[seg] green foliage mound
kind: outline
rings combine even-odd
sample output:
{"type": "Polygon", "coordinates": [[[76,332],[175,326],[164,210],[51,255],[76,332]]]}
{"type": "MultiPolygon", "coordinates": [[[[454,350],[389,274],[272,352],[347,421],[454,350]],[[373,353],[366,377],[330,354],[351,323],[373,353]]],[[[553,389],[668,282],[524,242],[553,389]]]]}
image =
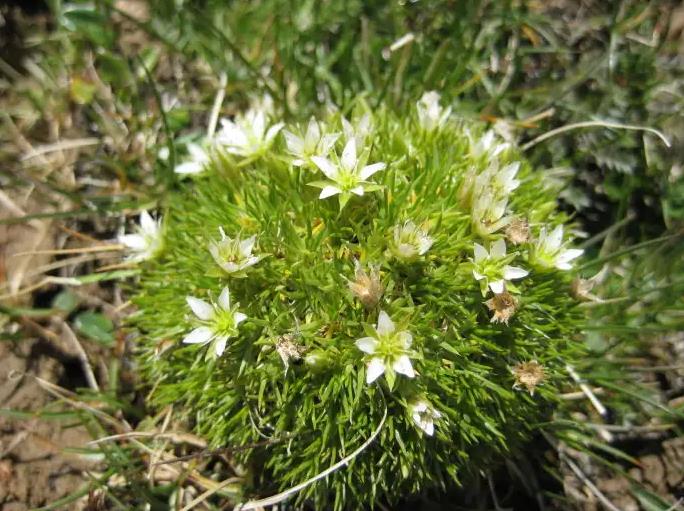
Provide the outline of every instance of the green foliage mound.
{"type": "Polygon", "coordinates": [[[426,94],[411,111],[397,113],[381,107],[372,111],[360,101],[348,121],[336,109],[306,124],[281,127],[265,104],[224,123],[212,141],[188,145],[189,159],[175,170],[187,177],[169,199],[159,226],[148,217],[132,247],[163,235],[163,244],[144,262],[132,322],[139,332],[139,364],[155,405],[173,404],[214,447],[254,445],[234,454],[249,472],[247,494],[267,495],[307,481],[369,442],[350,462],[297,494],[298,503],[312,502],[318,507],[352,508],[463,482],[517,449],[537,426],[550,417],[565,377],[564,367],[583,354],[576,340],[581,316],[570,293],[573,274],[569,262],[581,253],[567,248],[555,204],[556,190],[506,142],[440,107],[436,93],[426,94]]]}

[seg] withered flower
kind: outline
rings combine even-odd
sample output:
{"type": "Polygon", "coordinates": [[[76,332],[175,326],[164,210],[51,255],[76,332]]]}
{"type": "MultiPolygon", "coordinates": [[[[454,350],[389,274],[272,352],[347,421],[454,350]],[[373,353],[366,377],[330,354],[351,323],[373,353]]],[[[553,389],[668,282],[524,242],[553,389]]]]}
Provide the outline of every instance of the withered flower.
{"type": "Polygon", "coordinates": [[[535,360],[526,362],[522,362],[513,367],[512,371],[515,378],[515,382],[513,386],[516,389],[523,387],[533,395],[536,387],[544,381],[546,377],[544,367],[535,360]]]}
{"type": "Polygon", "coordinates": [[[378,303],[384,291],[384,288],[380,280],[378,269],[377,267],[370,267],[370,275],[365,271],[357,260],[355,263],[355,280],[349,282],[349,288],[353,295],[361,301],[365,307],[370,309],[378,303]]]}
{"type": "Polygon", "coordinates": [[[513,219],[508,225],[505,230],[505,234],[509,241],[515,245],[519,245],[527,242],[530,238],[530,230],[528,221],[526,219],[517,217],[513,219]]]}
{"type": "Polygon", "coordinates": [[[275,346],[277,352],[281,358],[286,369],[289,367],[290,361],[296,363],[300,361],[304,352],[307,351],[305,347],[296,343],[294,334],[287,334],[278,337],[275,346]]]}
{"type": "Polygon", "coordinates": [[[495,294],[492,298],[484,302],[490,311],[493,311],[493,315],[490,321],[492,322],[505,323],[507,326],[509,320],[513,315],[517,309],[518,301],[513,295],[504,290],[502,293],[495,294]]]}

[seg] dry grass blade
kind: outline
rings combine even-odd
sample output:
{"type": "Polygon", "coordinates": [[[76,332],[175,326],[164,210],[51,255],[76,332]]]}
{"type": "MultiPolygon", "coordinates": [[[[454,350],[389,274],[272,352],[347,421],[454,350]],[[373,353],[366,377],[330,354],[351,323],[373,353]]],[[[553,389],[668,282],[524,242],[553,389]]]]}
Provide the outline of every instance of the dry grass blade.
{"type": "MultiPolygon", "coordinates": [[[[387,407],[385,406],[384,414],[378,426],[370,437],[358,448],[349,455],[322,472],[311,478],[291,488],[270,497],[237,505],[234,509],[236,511],[247,511],[275,505],[282,502],[303,489],[325,477],[346,465],[359,455],[372,443],[382,430],[387,416],[387,407]]],[[[208,498],[209,494],[200,496],[180,511],[187,511],[200,502],[208,498]]]]}

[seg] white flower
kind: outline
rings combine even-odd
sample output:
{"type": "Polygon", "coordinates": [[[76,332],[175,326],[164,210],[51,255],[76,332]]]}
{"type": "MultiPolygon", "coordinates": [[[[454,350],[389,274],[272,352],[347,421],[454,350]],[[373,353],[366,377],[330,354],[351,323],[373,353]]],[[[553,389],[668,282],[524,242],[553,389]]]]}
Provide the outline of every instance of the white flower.
{"type": "Polygon", "coordinates": [[[405,224],[394,226],[393,237],[390,243],[390,254],[399,259],[407,261],[415,259],[425,254],[430,248],[434,241],[426,232],[417,226],[409,219],[405,224]]]}
{"type": "Polygon", "coordinates": [[[554,267],[561,270],[570,270],[572,267],[570,262],[583,254],[583,250],[579,249],[563,249],[563,225],[558,225],[552,232],[547,234],[546,228],[542,228],[538,239],[535,244],[531,253],[530,258],[533,264],[546,268],[550,268],[554,267]]]}
{"type": "Polygon", "coordinates": [[[127,247],[131,253],[126,259],[137,262],[150,259],[157,255],[163,247],[162,217],[161,216],[155,221],[147,211],[142,211],[139,218],[140,225],[135,227],[136,233],[132,234],[123,234],[118,237],[119,242],[127,247]]]}
{"type": "Polygon", "coordinates": [[[468,133],[467,133],[470,143],[470,154],[475,159],[480,159],[481,157],[485,157],[489,160],[493,160],[500,154],[510,148],[510,144],[503,142],[499,142],[495,133],[493,130],[488,130],[482,137],[476,139],[468,133]]]}
{"type": "Polygon", "coordinates": [[[308,183],[322,188],[319,198],[323,199],[341,193],[340,202],[341,208],[353,194],[363,196],[365,191],[378,189],[378,185],[367,180],[374,174],[386,168],[386,164],[382,162],[362,166],[361,160],[357,156],[356,138],[351,138],[345,146],[342,155],[337,164],[327,158],[315,155],[311,159],[314,163],[327,177],[328,181],[308,183]]]}
{"type": "Polygon", "coordinates": [[[487,293],[487,285],[496,295],[504,292],[506,281],[518,279],[522,278],[528,275],[528,271],[518,267],[511,266],[505,263],[513,257],[506,257],[506,246],[503,238],[491,243],[489,252],[482,246],[477,243],[474,244],[473,275],[475,279],[481,282],[481,288],[483,296],[487,293]]]}
{"type": "Polygon", "coordinates": [[[222,355],[225,350],[228,338],[237,336],[238,330],[238,325],[248,317],[230,305],[230,293],[228,287],[224,287],[218,299],[218,303],[209,303],[191,296],[186,296],[186,301],[201,324],[185,336],[182,342],[188,344],[196,344],[205,345],[213,342],[213,355],[217,357],[222,355]]]}
{"type": "Polygon", "coordinates": [[[441,107],[439,103],[440,99],[440,94],[434,91],[430,91],[424,93],[416,105],[418,118],[420,125],[427,131],[432,131],[442,127],[447,121],[451,113],[451,106],[445,109],[441,107]]]}
{"type": "Polygon", "coordinates": [[[210,161],[210,158],[207,152],[200,145],[193,143],[189,143],[187,147],[190,159],[176,166],[174,172],[180,174],[198,174],[204,171],[207,165],[210,161]]]}
{"type": "Polygon", "coordinates": [[[508,197],[496,198],[490,190],[486,190],[474,198],[471,210],[471,218],[474,231],[481,236],[486,237],[496,232],[507,225],[512,220],[512,216],[505,216],[508,201],[508,197]]]}
{"type": "Polygon", "coordinates": [[[520,182],[516,177],[521,165],[521,162],[514,162],[502,167],[497,164],[490,166],[491,172],[491,177],[489,181],[489,186],[497,197],[508,197],[513,191],[519,187],[520,182]]]}
{"type": "Polygon", "coordinates": [[[372,119],[369,113],[365,113],[353,126],[348,120],[343,117],[341,120],[343,128],[343,132],[346,140],[354,139],[357,146],[364,146],[367,138],[369,137],[372,131],[372,119]]]}
{"type": "Polygon", "coordinates": [[[237,237],[233,239],[225,235],[224,229],[220,228],[221,240],[217,241],[211,241],[209,245],[209,251],[216,262],[226,273],[238,273],[258,263],[261,257],[252,255],[252,251],[256,241],[256,236],[252,236],[244,240],[237,237]]]}
{"type": "Polygon", "coordinates": [[[312,117],[309,121],[305,134],[303,138],[287,130],[283,131],[288,150],[295,158],[291,163],[296,166],[301,166],[307,163],[312,156],[320,156],[324,157],[328,155],[335,143],[339,137],[339,133],[321,134],[321,130],[318,122],[312,117]]]}
{"type": "Polygon", "coordinates": [[[397,373],[401,374],[409,378],[414,378],[415,376],[410,357],[410,349],[412,342],[412,334],[407,331],[396,331],[395,325],[386,312],[380,311],[374,337],[362,337],[355,342],[356,346],[371,357],[367,362],[366,381],[368,385],[384,374],[391,389],[397,373]]]}
{"type": "Polygon", "coordinates": [[[411,404],[410,407],[412,417],[417,426],[425,432],[428,436],[432,436],[434,433],[434,421],[441,418],[442,414],[437,410],[436,410],[427,402],[421,399],[411,404]]]}
{"type": "Polygon", "coordinates": [[[283,123],[274,124],[267,129],[267,118],[264,110],[252,108],[242,115],[237,116],[234,121],[226,119],[221,120],[222,127],[216,136],[216,142],[224,147],[227,152],[245,157],[257,155],[269,148],[276,136],[283,126],[283,123]]]}

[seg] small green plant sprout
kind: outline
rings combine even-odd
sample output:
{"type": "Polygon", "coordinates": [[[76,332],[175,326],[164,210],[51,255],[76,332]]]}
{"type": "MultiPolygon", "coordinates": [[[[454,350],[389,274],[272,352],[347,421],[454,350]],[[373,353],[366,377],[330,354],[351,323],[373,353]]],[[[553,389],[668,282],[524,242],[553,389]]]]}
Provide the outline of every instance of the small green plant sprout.
{"type": "Polygon", "coordinates": [[[309,120],[305,134],[302,136],[297,135],[293,132],[288,130],[283,131],[288,151],[293,156],[292,165],[297,166],[312,165],[311,158],[315,156],[325,158],[329,155],[341,133],[321,133],[320,123],[313,117],[309,120]]]}
{"type": "Polygon", "coordinates": [[[358,339],[355,343],[360,350],[370,356],[367,363],[366,376],[366,383],[370,384],[384,374],[390,390],[394,387],[397,373],[413,379],[415,374],[411,361],[413,336],[407,331],[397,331],[395,324],[385,311],[380,311],[375,329],[369,336],[358,339]]]}
{"type": "Polygon", "coordinates": [[[162,216],[155,220],[147,211],[141,211],[139,219],[139,225],[135,226],[135,232],[131,234],[123,234],[118,237],[118,241],[128,249],[129,253],[127,260],[134,262],[139,262],[154,258],[161,252],[164,247],[162,216]]]}
{"type": "MultiPolygon", "coordinates": [[[[355,509],[467,481],[523,447],[538,425],[549,421],[566,383],[565,364],[579,363],[584,348],[577,342],[586,314],[569,290],[577,272],[556,267],[563,245],[530,240],[529,225],[560,234],[565,217],[556,210],[557,188],[520,156],[517,149],[439,105],[438,95],[423,96],[420,106],[397,111],[382,105],[370,109],[360,98],[344,114],[334,108],[302,125],[294,121],[283,127],[270,109],[255,106],[231,120],[211,141],[202,173],[180,183],[165,205],[164,252],[142,264],[131,323],[138,332],[138,368],[151,389],[149,406],[172,406],[211,447],[239,446],[232,456],[245,470],[243,494],[263,497],[278,492],[294,498],[293,507],[355,509]],[[520,361],[538,361],[548,379],[542,381],[511,370],[520,361]],[[497,211],[474,220],[487,196],[497,211]],[[542,256],[551,266],[539,272],[531,261],[542,256]],[[326,180],[310,184],[319,171],[326,180]],[[516,393],[514,386],[537,391],[516,393]],[[339,205],[325,198],[338,195],[339,205]]],[[[271,505],[282,497],[266,499],[271,505]]]]}
{"type": "Polygon", "coordinates": [[[224,287],[216,303],[208,303],[200,299],[190,296],[186,296],[187,303],[201,325],[195,328],[182,339],[184,344],[198,344],[203,346],[211,343],[213,349],[209,351],[207,355],[219,357],[224,353],[228,339],[237,335],[239,324],[248,317],[237,310],[237,306],[231,307],[229,287],[224,287]]]}
{"type": "Polygon", "coordinates": [[[402,224],[394,226],[392,238],[389,247],[389,254],[399,260],[407,262],[413,261],[426,253],[432,245],[434,241],[426,232],[414,224],[412,220],[407,220],[402,224]]]}
{"type": "Polygon", "coordinates": [[[490,250],[488,251],[481,245],[477,243],[474,244],[474,250],[473,267],[472,272],[475,279],[480,282],[482,295],[486,296],[488,287],[496,294],[504,293],[507,283],[509,289],[515,289],[508,281],[524,278],[530,273],[522,268],[506,264],[515,258],[514,254],[506,255],[506,245],[504,239],[499,239],[490,244],[490,250]]]}
{"type": "Polygon", "coordinates": [[[227,274],[235,276],[244,276],[247,269],[256,264],[261,260],[262,256],[255,256],[252,253],[257,237],[254,235],[244,240],[237,237],[233,239],[227,236],[221,226],[219,229],[221,238],[218,242],[213,240],[209,242],[209,251],[217,265],[227,274]]]}
{"type": "Polygon", "coordinates": [[[583,250],[579,249],[568,249],[564,248],[563,237],[563,225],[558,225],[548,234],[546,227],[542,227],[541,231],[538,238],[531,249],[530,258],[530,263],[541,269],[555,268],[561,270],[569,270],[573,267],[569,263],[583,254],[583,250]]]}
{"type": "Polygon", "coordinates": [[[412,418],[416,425],[428,436],[433,436],[435,422],[442,418],[442,414],[424,399],[420,399],[410,404],[410,410],[412,418]]]}

